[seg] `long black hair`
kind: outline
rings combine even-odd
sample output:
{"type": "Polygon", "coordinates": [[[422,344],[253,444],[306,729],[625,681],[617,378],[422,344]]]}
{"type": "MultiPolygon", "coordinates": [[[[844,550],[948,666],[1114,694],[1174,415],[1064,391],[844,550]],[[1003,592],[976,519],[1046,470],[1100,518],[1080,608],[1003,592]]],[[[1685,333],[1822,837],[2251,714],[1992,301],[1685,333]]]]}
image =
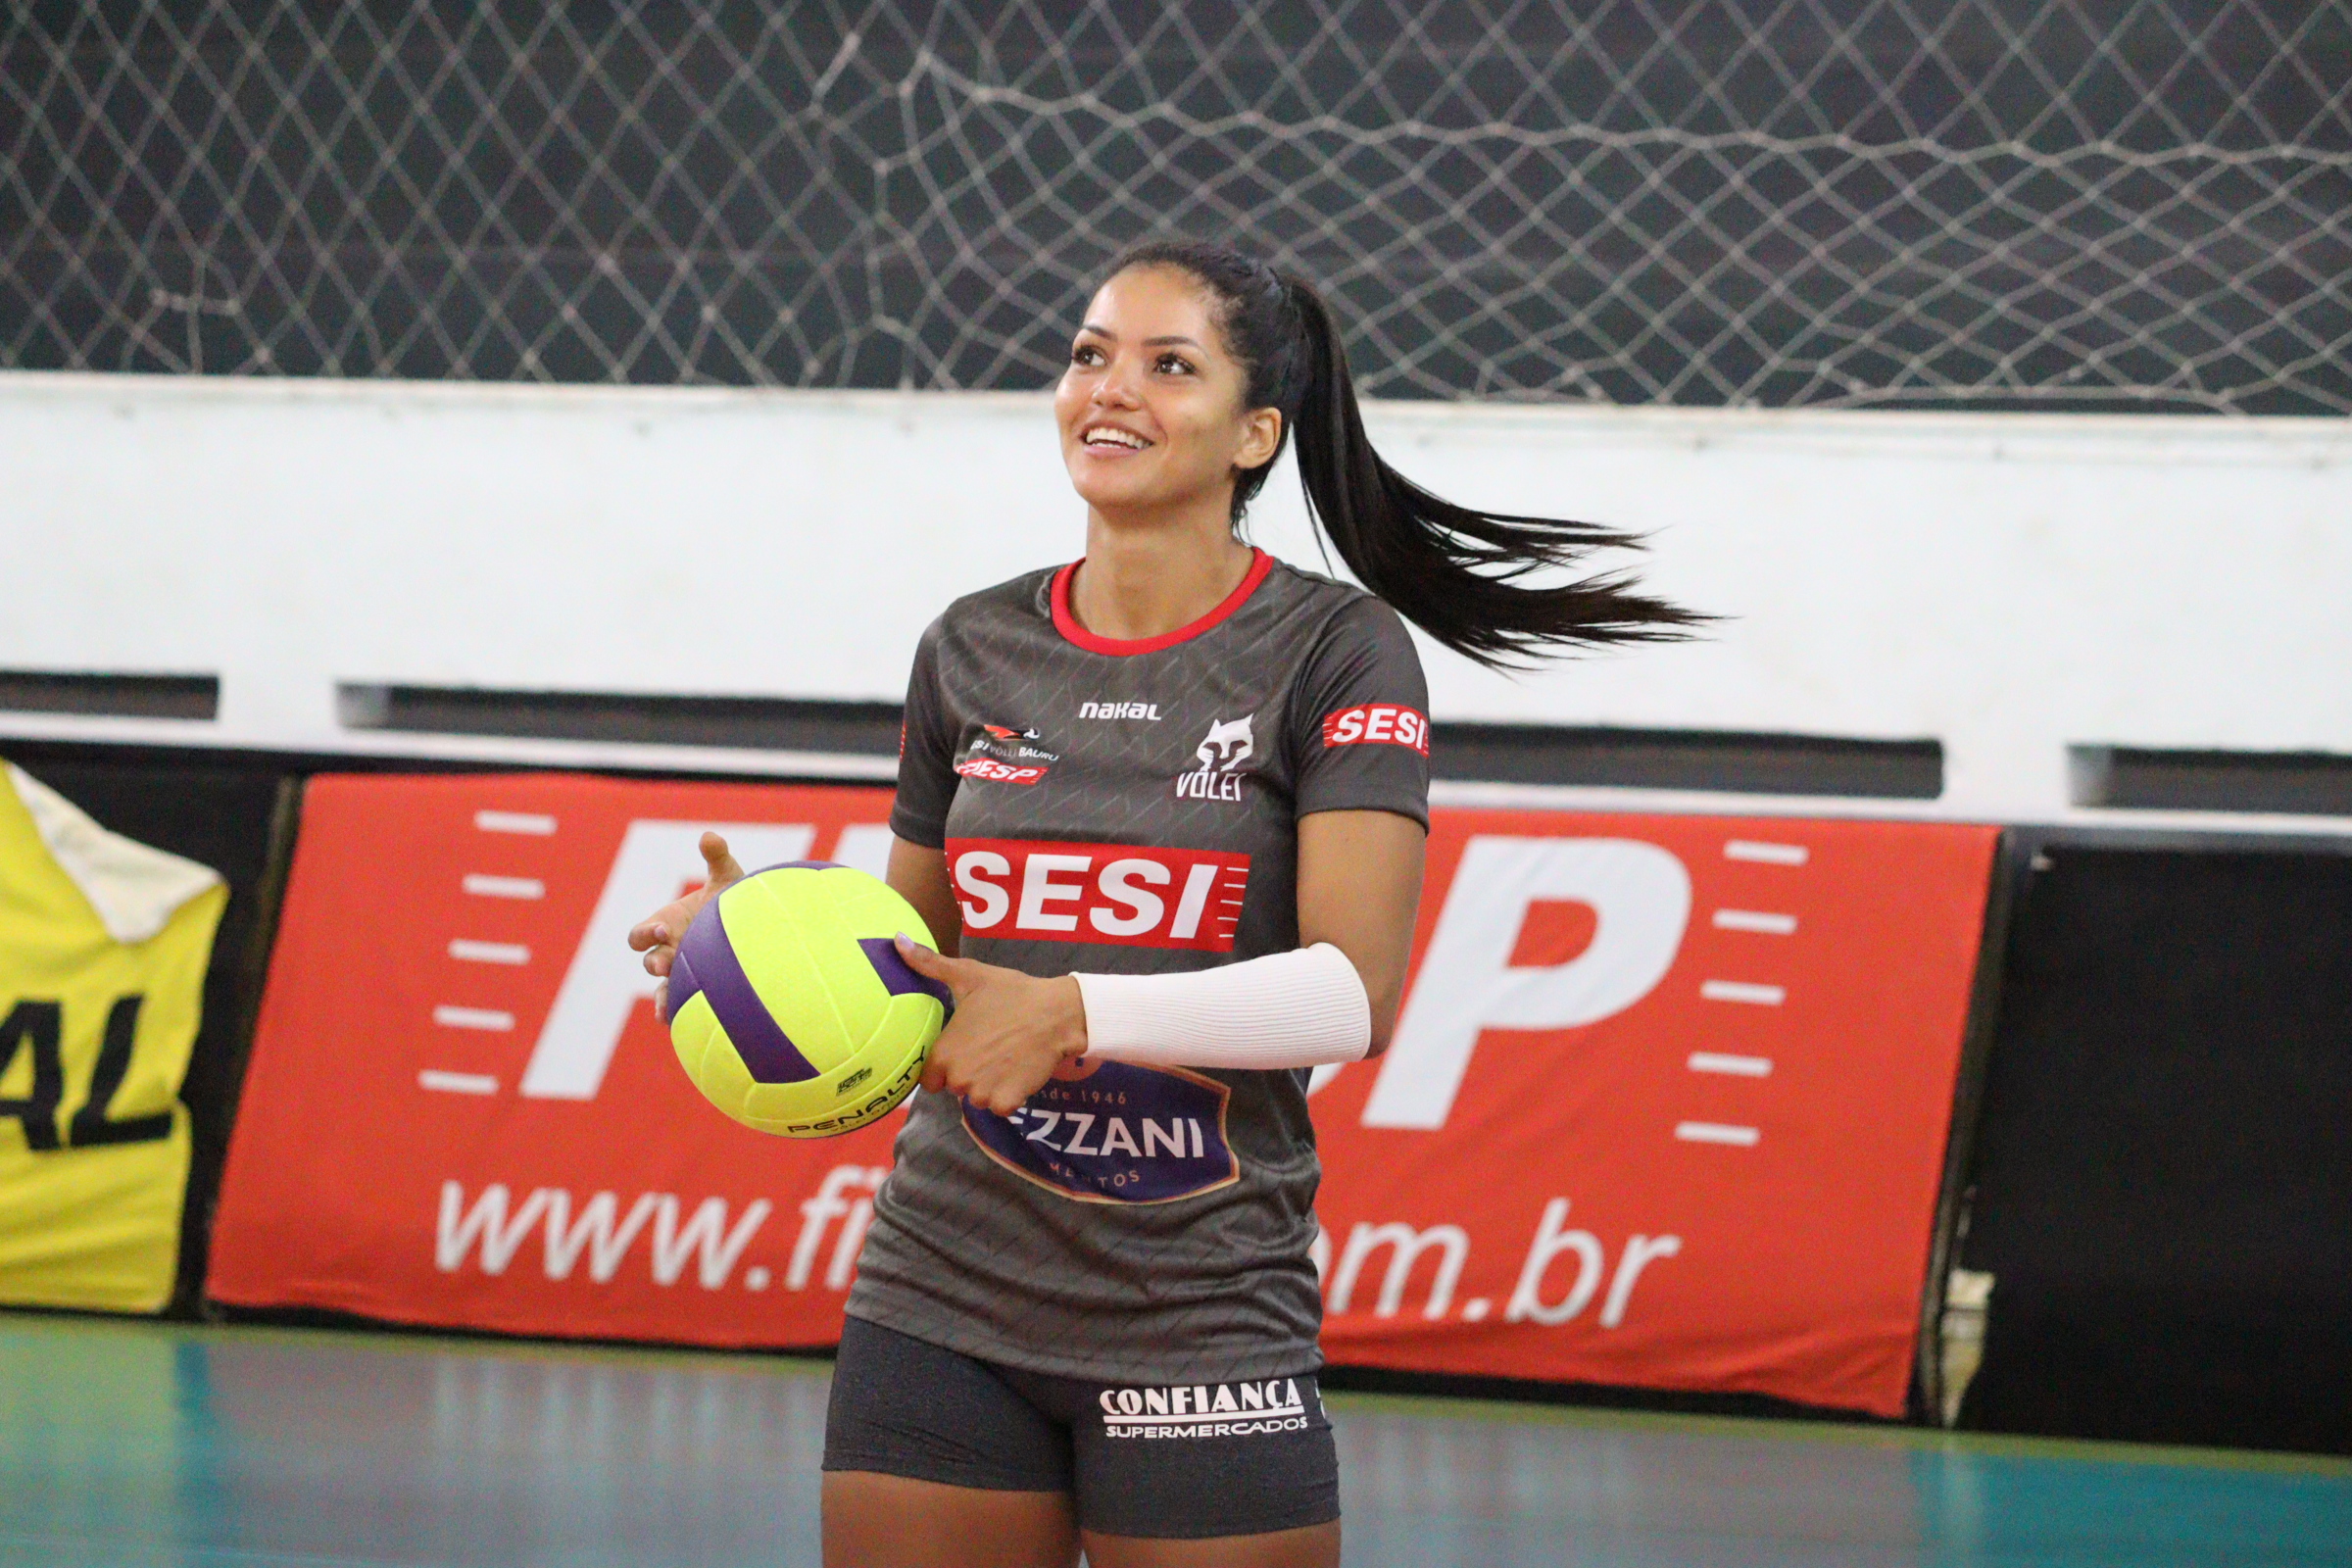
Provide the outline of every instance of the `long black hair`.
{"type": "MultiPolygon", "coordinates": [[[[1116,259],[1110,275],[1140,267],[1168,267],[1190,273],[1210,294],[1227,347],[1248,372],[1245,409],[1275,408],[1283,416],[1282,440],[1297,430],[1298,466],[1311,516],[1361,584],[1439,642],[1490,667],[1502,668],[1576,648],[1681,639],[1708,617],[1636,591],[1624,572],[1535,586],[1520,580],[1541,569],[1572,565],[1593,550],[1641,545],[1633,535],[1591,523],[1472,510],[1445,500],[1405,478],[1376,454],[1363,427],[1337,318],[1312,285],[1224,246],[1168,239],[1137,246],[1116,259]]],[[[1232,513],[1236,526],[1281,456],[1279,444],[1273,460],[1237,474],[1232,513]]]]}

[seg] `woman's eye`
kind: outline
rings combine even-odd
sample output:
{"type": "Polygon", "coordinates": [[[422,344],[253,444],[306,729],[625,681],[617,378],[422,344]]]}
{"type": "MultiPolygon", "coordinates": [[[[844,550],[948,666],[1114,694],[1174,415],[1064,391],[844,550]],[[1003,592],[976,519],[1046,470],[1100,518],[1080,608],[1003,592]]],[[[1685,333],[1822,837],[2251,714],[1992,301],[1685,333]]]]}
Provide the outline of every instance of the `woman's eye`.
{"type": "Polygon", "coordinates": [[[1188,361],[1175,354],[1164,354],[1156,361],[1155,368],[1162,373],[1179,374],[1191,373],[1193,368],[1188,361]]]}
{"type": "Polygon", "coordinates": [[[1071,363],[1076,366],[1091,367],[1101,363],[1102,358],[1101,351],[1090,345],[1080,345],[1073,349],[1071,356],[1071,363]]]}

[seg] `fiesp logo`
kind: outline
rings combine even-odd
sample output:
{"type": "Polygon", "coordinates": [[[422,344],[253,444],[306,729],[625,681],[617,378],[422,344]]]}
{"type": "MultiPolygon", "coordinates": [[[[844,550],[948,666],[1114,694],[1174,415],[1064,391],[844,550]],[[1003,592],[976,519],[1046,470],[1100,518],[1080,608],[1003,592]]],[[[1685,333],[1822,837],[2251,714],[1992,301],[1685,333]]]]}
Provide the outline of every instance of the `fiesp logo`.
{"type": "MultiPolygon", "coordinates": [[[[807,824],[638,820],[630,822],[598,901],[539,1036],[518,1089],[523,1098],[586,1101],[596,1097],[632,1010],[653,995],[657,982],[626,945],[628,929],[701,880],[692,873],[701,862],[698,845],[704,831],[720,832],[740,863],[751,870],[808,858],[817,830],[807,824]]],[[[887,824],[845,826],[830,858],[880,876],[886,872],[891,837],[887,824]]]]}
{"type": "Polygon", "coordinates": [[[953,770],[958,775],[979,780],[1028,786],[1041,782],[1049,772],[1048,766],[1033,764],[1018,765],[1002,762],[986,757],[972,757],[957,762],[953,770]]]}
{"type": "Polygon", "coordinates": [[[1043,739],[1035,727],[1020,730],[986,722],[978,727],[984,732],[973,739],[964,758],[955,764],[954,771],[960,776],[977,780],[1030,786],[1042,781],[1059,757],[1032,743],[1043,739]]]}

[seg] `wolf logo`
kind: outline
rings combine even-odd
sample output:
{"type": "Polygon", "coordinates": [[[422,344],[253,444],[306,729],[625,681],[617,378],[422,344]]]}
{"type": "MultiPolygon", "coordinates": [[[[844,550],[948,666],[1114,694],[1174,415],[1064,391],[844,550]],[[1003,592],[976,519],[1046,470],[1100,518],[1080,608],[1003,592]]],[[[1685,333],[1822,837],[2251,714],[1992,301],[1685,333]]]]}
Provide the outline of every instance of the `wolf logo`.
{"type": "Polygon", "coordinates": [[[1253,755],[1252,714],[1234,721],[1214,720],[1197,751],[1203,771],[1233,771],[1253,755]]]}
{"type": "Polygon", "coordinates": [[[1179,774],[1174,782],[1176,798],[1232,802],[1242,801],[1243,765],[1255,754],[1251,724],[1253,715],[1246,715],[1239,720],[1214,720],[1196,753],[1201,766],[1196,771],[1179,774]]]}

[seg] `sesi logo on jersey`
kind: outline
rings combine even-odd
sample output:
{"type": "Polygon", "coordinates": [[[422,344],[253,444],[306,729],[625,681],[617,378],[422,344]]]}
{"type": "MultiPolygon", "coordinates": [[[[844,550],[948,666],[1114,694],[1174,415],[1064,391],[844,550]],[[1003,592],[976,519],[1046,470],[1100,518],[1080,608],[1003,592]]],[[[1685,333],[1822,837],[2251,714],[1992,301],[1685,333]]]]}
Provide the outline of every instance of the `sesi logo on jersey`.
{"type": "Polygon", "coordinates": [[[1325,716],[1322,725],[1323,744],[1326,748],[1368,743],[1403,745],[1426,757],[1429,751],[1429,727],[1427,717],[1416,710],[1400,705],[1367,704],[1337,710],[1325,716]]]}
{"type": "Polygon", "coordinates": [[[953,771],[963,777],[1021,785],[1034,785],[1048,775],[1048,766],[1032,764],[1010,764],[983,757],[972,757],[956,763],[953,771]]]}
{"type": "Polygon", "coordinates": [[[947,853],[967,935],[1215,952],[1231,952],[1246,895],[1250,858],[1248,855],[1139,846],[950,838],[947,853]]]}

